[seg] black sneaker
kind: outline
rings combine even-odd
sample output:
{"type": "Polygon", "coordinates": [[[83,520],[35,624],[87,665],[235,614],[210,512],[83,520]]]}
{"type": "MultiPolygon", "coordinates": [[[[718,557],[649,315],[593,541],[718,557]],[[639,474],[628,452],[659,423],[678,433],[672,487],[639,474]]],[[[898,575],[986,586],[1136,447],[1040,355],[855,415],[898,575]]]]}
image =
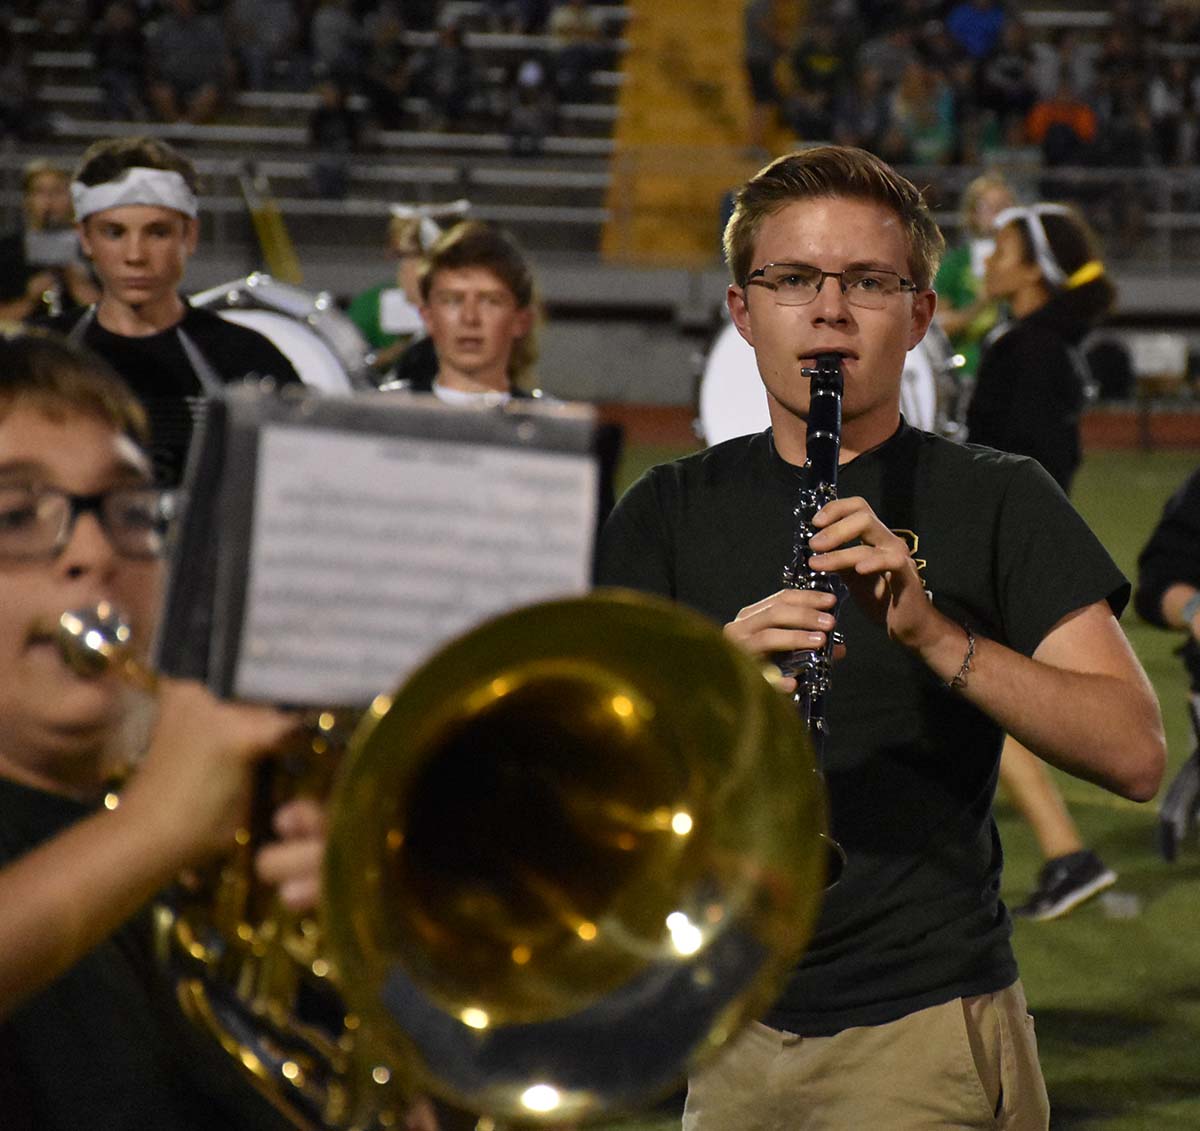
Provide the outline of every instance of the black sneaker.
{"type": "Polygon", "coordinates": [[[1093,851],[1084,850],[1048,860],[1040,871],[1037,886],[1026,902],[1011,911],[1014,916],[1040,921],[1060,917],[1083,902],[1114,884],[1117,879],[1116,873],[1106,867],[1093,851]]]}

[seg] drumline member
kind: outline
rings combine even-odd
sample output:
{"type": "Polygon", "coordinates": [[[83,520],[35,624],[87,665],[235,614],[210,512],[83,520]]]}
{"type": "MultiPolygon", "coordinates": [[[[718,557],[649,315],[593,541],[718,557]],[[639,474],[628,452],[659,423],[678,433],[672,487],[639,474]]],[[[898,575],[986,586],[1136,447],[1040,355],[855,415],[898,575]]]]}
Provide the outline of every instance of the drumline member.
{"type": "Polygon", "coordinates": [[[537,332],[541,314],[531,267],[515,240],[502,229],[479,221],[464,221],[447,230],[430,249],[419,279],[420,313],[436,355],[437,371],[422,378],[404,376],[405,358],[400,359],[401,378],[386,387],[417,392],[430,392],[448,404],[501,403],[513,398],[542,397],[541,391],[524,387],[537,356],[537,332]]]}
{"type": "MultiPolygon", "coordinates": [[[[218,702],[198,683],[162,679],[156,700],[157,714],[144,756],[111,811],[100,802],[114,760],[128,757],[128,724],[138,709],[116,675],[82,678],[63,661],[52,637],[60,613],[109,599],[131,616],[136,646],[143,652],[153,633],[163,575],[164,489],[152,483],[143,411],[123,383],[96,358],[42,330],[0,340],[0,623],[0,960],[0,1105],[7,1131],[104,1127],[106,1131],[280,1128],[285,1125],[241,1078],[231,1059],[186,1023],[152,958],[150,899],[179,873],[230,848],[245,807],[252,763],[286,737],[294,722],[272,708],[218,702]]],[[[276,813],[276,827],[287,840],[264,848],[258,858],[261,875],[280,884],[284,901],[298,908],[315,903],[323,845],[322,816],[315,804],[295,802],[276,813]]]]}
{"type": "Polygon", "coordinates": [[[890,1128],[1047,1127],[1048,1104],[1010,939],[1012,921],[999,897],[1002,856],[991,810],[1002,736],[1010,731],[1050,763],[1138,801],[1152,798],[1164,768],[1164,737],[1155,696],[1116,621],[1129,587],[1092,533],[1035,461],[949,441],[905,425],[897,408],[905,354],[927,331],[937,300],[930,286],[944,242],[919,191],[885,164],[863,150],[823,145],[774,160],[741,188],[726,234],[730,311],[741,335],[754,347],[773,427],[649,471],[619,502],[602,535],[597,580],[672,597],[724,623],[728,637],[758,658],[823,647],[835,624],[846,640],[827,698],[829,734],[826,764],[834,836],[848,854],[842,881],[828,892],[814,940],[773,1008],[691,1081],[683,1126],[689,1130],[884,1126],[890,1128]],[[779,588],[798,536],[792,520],[806,454],[809,380],[800,372],[825,351],[840,354],[845,373],[839,497],[817,512],[809,565],[842,576],[851,596],[840,605],[822,590],[779,588]]]}
{"type": "Polygon", "coordinates": [[[196,173],[191,163],[163,141],[139,136],[99,141],[84,152],[70,190],[81,244],[101,284],[100,300],[83,314],[57,319],[51,325],[97,352],[129,383],[147,410],[151,428],[150,449],[157,481],[171,486],[180,482],[194,426],[206,398],[217,395],[226,384],[245,379],[268,379],[279,385],[300,381],[287,358],[262,334],[190,305],[179,289],[189,259],[196,249],[199,232],[196,173]]]}

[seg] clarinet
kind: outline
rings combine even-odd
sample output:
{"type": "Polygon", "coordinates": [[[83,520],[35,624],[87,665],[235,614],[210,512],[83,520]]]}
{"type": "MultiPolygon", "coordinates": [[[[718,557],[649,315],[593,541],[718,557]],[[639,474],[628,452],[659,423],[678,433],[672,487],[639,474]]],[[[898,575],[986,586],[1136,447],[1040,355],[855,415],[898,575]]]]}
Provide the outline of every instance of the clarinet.
{"type": "MultiPolygon", "coordinates": [[[[817,590],[834,594],[838,598],[835,614],[848,590],[841,578],[809,567],[810,539],[816,531],[811,522],[818,511],[837,496],[837,479],[840,445],[843,380],[841,355],[831,353],[817,354],[815,367],[800,371],[811,381],[810,400],[806,437],[806,457],[800,489],[793,511],[793,543],[791,559],[783,570],[783,585],[792,588],[817,590]]],[[[841,639],[836,632],[829,632],[823,648],[792,651],[779,662],[784,675],[796,678],[797,684],[791,700],[808,729],[819,773],[823,771],[828,734],[825,699],[831,683],[834,646],[841,639]]],[[[829,884],[836,882],[846,855],[839,844],[829,839],[829,884]]]]}

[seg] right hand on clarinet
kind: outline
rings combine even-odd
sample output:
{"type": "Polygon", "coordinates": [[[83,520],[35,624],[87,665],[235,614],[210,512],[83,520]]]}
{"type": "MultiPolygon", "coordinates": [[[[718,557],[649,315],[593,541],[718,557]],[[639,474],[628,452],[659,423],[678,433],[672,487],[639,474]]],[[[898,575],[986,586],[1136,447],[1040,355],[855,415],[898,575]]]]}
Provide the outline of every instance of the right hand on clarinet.
{"type": "MultiPolygon", "coordinates": [[[[769,658],[799,651],[818,650],[825,647],[828,633],[832,632],[836,624],[834,610],[838,601],[833,594],[818,590],[786,588],[740,610],[734,620],[724,626],[725,637],[755,658],[769,658]]],[[[796,679],[784,675],[778,682],[778,689],[789,694],[796,690],[796,679]]],[[[834,654],[835,661],[845,653],[844,645],[837,645],[834,654]]]]}
{"type": "Polygon", "coordinates": [[[887,528],[861,496],[836,499],[821,509],[812,521],[818,532],[810,538],[811,568],[841,575],[853,599],[872,620],[886,629],[890,638],[910,650],[920,653],[926,642],[940,636],[945,618],[935,610],[928,598],[906,542],[887,528]]]}

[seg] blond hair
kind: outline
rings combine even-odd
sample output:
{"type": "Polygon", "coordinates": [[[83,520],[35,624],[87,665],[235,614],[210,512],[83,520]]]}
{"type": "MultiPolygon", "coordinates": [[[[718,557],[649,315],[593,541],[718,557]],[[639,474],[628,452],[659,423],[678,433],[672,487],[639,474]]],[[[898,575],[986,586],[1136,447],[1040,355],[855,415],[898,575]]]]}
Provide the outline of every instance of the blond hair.
{"type": "Polygon", "coordinates": [[[743,286],[753,266],[751,257],[763,219],[795,201],[825,197],[843,197],[875,203],[891,210],[902,223],[908,247],[908,271],[919,290],[929,289],[945,247],[943,237],[919,189],[876,156],[856,147],[825,145],[808,148],[777,158],[754,175],[736,194],[733,212],[724,231],[724,253],[734,284],[743,286]]]}

